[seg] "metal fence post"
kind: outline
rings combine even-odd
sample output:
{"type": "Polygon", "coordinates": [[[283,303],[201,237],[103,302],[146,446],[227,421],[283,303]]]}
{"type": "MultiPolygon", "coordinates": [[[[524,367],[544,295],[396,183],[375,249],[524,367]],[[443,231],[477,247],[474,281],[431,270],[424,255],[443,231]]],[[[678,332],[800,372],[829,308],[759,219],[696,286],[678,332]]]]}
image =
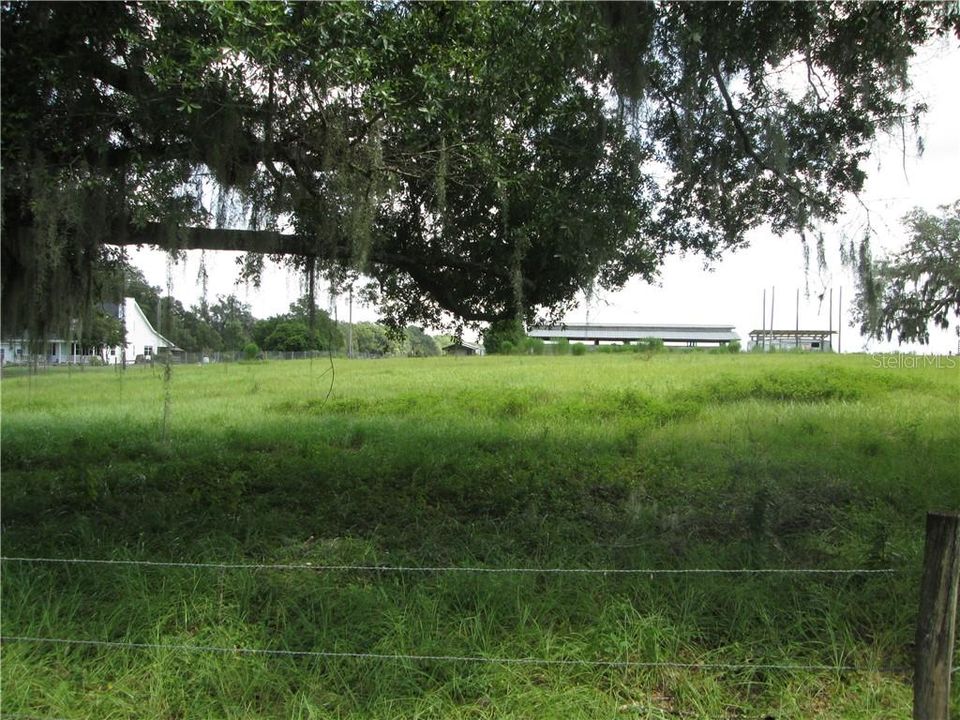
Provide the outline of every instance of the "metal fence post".
{"type": "Polygon", "coordinates": [[[960,577],[960,514],[927,513],[925,547],[915,648],[914,697],[913,720],[948,720],[958,592],[958,581],[960,577]]]}

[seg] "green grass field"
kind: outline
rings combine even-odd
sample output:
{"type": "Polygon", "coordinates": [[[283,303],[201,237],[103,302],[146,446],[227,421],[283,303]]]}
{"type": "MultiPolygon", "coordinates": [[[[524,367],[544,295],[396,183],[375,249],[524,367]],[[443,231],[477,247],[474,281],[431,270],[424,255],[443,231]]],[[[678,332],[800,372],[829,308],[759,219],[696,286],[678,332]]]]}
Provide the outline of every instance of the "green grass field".
{"type": "Polygon", "coordinates": [[[704,667],[618,667],[279,656],[9,642],[2,646],[2,712],[50,718],[902,718],[910,715],[911,689],[910,668],[925,511],[960,508],[960,373],[955,358],[942,358],[939,367],[885,367],[869,356],[668,354],[338,361],[331,395],[326,360],[175,368],[167,385],[159,368],[105,369],[4,378],[2,384],[2,555],[202,562],[566,568],[894,568],[893,575],[608,575],[216,569],[2,563],[2,635],[159,644],[387,654],[700,664],[704,667]],[[857,671],[776,669],[757,665],[852,665],[857,671]]]}

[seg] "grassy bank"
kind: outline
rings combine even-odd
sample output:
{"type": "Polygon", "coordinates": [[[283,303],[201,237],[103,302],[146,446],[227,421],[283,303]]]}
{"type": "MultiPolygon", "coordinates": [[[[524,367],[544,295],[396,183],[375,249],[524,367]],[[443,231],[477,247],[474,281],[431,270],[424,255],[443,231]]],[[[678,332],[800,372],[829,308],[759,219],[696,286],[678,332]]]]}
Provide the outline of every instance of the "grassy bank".
{"type": "Polygon", "coordinates": [[[881,670],[910,666],[924,513],[931,508],[960,508],[960,372],[950,358],[928,367],[886,366],[870,356],[633,355],[338,361],[333,375],[324,361],[175,368],[168,382],[160,369],[98,370],[2,380],[3,555],[228,562],[571,568],[895,568],[888,575],[606,575],[340,572],[3,564],[2,634],[183,645],[393,654],[756,665],[849,665],[863,672],[697,667],[608,667],[269,656],[4,643],[2,673],[3,711],[55,717],[391,718],[395,717],[898,718],[910,713],[909,674],[881,670]]]}

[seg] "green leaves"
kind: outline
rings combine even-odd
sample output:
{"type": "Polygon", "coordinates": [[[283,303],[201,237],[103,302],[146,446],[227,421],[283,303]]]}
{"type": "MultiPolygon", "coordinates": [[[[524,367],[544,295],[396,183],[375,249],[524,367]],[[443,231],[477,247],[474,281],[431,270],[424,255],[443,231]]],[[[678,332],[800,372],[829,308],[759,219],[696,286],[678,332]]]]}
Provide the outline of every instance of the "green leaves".
{"type": "Polygon", "coordinates": [[[9,3],[2,8],[5,64],[3,80],[4,222],[3,310],[33,305],[21,300],[49,286],[48,306],[67,294],[84,303],[90,292],[67,279],[44,279],[41,228],[60,236],[66,255],[78,259],[69,277],[82,278],[97,255],[89,245],[156,222],[169,227],[173,245],[180,225],[213,223],[262,228],[287,218],[331,278],[364,272],[379,284],[379,299],[393,326],[443,321],[446,313],[471,323],[560,311],[585,286],[617,287],[634,275],[652,277],[665,253],[694,249],[711,257],[743,243],[746,231],[766,221],[776,232],[805,232],[813,223],[836,218],[845,194],[862,188],[867,147],[878,130],[919,117],[904,101],[905,70],[917,44],[957,25],[933,4],[722,3],[226,3],[208,4],[50,5],[9,3]],[[777,79],[798,71],[805,88],[793,94],[777,79]],[[211,192],[237,206],[231,214],[209,205],[211,192]],[[70,187],[73,203],[49,202],[70,187]]]}
{"type": "Polygon", "coordinates": [[[851,258],[857,271],[858,291],[855,301],[855,314],[865,335],[890,340],[896,334],[899,342],[929,342],[931,326],[946,329],[954,322],[960,329],[960,201],[942,207],[936,216],[917,207],[902,219],[910,238],[903,250],[889,257],[874,261],[867,245],[862,245],[859,253],[851,258]]]}
{"type": "Polygon", "coordinates": [[[183,98],[178,99],[178,111],[190,114],[200,109],[201,107],[199,103],[183,98]]]}

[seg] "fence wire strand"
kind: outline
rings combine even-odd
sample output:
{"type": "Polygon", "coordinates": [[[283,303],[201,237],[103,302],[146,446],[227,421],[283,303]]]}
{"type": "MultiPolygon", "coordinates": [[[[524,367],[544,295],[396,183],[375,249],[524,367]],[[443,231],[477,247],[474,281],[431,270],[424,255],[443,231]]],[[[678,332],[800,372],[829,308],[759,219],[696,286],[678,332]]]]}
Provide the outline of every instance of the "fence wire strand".
{"type": "Polygon", "coordinates": [[[338,572],[423,573],[530,574],[640,575],[680,575],[689,574],[712,575],[770,575],[775,574],[794,575],[848,575],[893,574],[906,571],[894,568],[868,569],[862,568],[844,569],[794,568],[693,568],[679,569],[643,568],[561,568],[458,566],[403,566],[346,564],[278,563],[218,563],[162,561],[122,559],[58,558],[36,557],[11,557],[3,556],[0,561],[9,562],[47,564],[106,565],[219,570],[259,570],[338,572]]]}
{"type": "Polygon", "coordinates": [[[271,649],[180,644],[144,643],[82,639],[21,636],[0,636],[0,642],[67,645],[97,647],[118,650],[163,650],[185,652],[304,658],[459,663],[610,668],[654,669],[658,668],[732,671],[755,670],[841,672],[901,674],[909,671],[903,668],[866,668],[852,665],[736,663],[653,661],[567,659],[457,655],[434,655],[271,649]]]}

